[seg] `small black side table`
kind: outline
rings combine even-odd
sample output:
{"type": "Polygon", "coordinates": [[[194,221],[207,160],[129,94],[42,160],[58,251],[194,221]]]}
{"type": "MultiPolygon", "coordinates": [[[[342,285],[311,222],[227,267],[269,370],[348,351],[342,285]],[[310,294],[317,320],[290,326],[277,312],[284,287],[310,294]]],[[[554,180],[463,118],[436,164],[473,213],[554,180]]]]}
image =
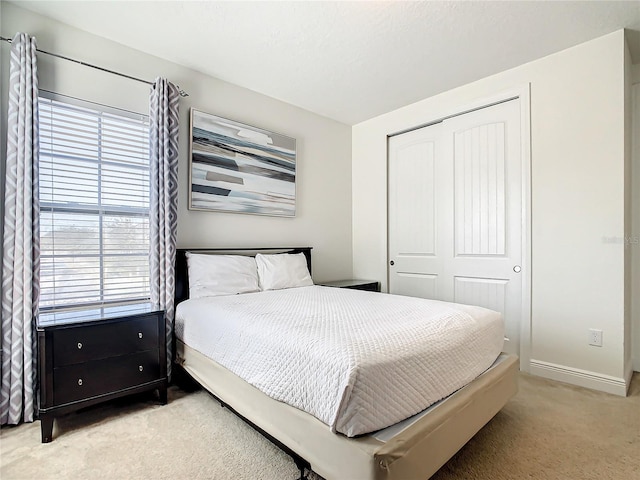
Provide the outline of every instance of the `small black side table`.
{"type": "Polygon", "coordinates": [[[52,439],[53,421],[55,417],[98,403],[119,397],[149,390],[157,390],[161,404],[167,403],[167,368],[164,311],[155,311],[147,304],[137,308],[109,307],[78,313],[73,316],[61,314],[40,314],[37,327],[40,387],[38,397],[38,411],[41,422],[42,443],[49,443],[52,439]]]}
{"type": "Polygon", "coordinates": [[[353,289],[370,291],[375,292],[380,292],[380,283],[376,281],[369,280],[351,279],[347,279],[341,280],[319,283],[318,285],[332,287],[353,289]]]}

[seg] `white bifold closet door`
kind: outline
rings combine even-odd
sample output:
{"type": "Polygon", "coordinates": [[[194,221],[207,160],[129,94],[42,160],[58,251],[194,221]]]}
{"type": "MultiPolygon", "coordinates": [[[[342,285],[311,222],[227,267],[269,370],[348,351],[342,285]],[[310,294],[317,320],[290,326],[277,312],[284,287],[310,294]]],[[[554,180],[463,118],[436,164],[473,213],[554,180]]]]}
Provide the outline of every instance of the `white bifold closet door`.
{"type": "Polygon", "coordinates": [[[482,306],[501,312],[505,320],[506,330],[504,351],[518,354],[522,304],[522,167],[519,99],[506,102],[450,118],[443,122],[389,138],[389,289],[390,293],[482,306]]]}

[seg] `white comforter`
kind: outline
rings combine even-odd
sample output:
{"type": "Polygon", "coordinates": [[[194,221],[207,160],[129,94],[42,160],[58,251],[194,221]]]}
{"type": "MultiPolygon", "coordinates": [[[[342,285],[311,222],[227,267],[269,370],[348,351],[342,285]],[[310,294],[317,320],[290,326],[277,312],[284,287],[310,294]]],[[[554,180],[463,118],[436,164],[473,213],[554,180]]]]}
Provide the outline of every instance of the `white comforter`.
{"type": "Polygon", "coordinates": [[[415,298],[336,288],[313,286],[292,289],[186,300],[177,306],[175,328],[176,336],[188,345],[217,362],[273,398],[308,412],[331,427],[333,431],[353,436],[370,432],[389,426],[419,412],[470,382],[489,367],[500,353],[503,343],[504,328],[500,314],[487,309],[415,298]]]}

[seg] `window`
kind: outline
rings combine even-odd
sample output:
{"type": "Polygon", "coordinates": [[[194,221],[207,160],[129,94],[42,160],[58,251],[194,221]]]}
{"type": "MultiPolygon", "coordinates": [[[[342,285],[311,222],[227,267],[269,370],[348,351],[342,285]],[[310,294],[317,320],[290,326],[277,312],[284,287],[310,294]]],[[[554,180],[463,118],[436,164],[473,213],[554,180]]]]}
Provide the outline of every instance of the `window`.
{"type": "Polygon", "coordinates": [[[39,307],[43,313],[107,307],[149,301],[149,126],[148,117],[60,96],[39,99],[40,141],[40,296],[39,307]]]}

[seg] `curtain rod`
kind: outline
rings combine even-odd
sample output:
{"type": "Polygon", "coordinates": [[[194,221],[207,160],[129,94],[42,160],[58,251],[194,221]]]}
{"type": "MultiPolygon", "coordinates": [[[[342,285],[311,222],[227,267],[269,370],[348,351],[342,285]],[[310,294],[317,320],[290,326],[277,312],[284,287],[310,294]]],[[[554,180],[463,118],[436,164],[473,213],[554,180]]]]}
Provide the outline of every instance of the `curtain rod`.
{"type": "MultiPolygon", "coordinates": [[[[39,49],[35,50],[40,53],[59,58],[82,65],[119,76],[150,85],[151,86],[155,86],[154,82],[147,81],[142,79],[118,72],[111,70],[75,59],[58,54],[53,53],[39,49]]],[[[190,95],[178,86],[180,96],[185,97],[190,95]]],[[[12,43],[11,39],[0,36],[0,40],[5,41],[11,44],[12,43]]]]}

